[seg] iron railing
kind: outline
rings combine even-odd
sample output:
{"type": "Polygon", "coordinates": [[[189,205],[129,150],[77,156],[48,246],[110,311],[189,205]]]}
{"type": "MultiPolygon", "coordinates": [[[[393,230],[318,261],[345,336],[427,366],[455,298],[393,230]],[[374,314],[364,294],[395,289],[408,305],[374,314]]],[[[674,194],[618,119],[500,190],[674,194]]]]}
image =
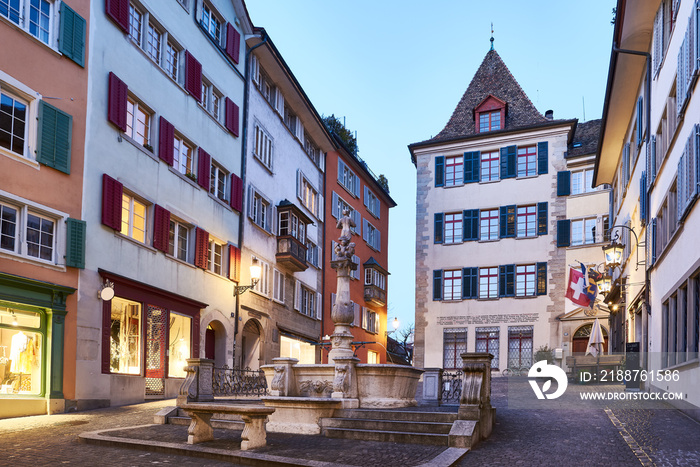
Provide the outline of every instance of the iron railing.
{"type": "Polygon", "coordinates": [[[463,372],[459,369],[454,371],[443,371],[441,379],[441,390],[440,405],[459,405],[461,396],[463,377],[463,372]]]}
{"type": "Polygon", "coordinates": [[[267,383],[263,370],[252,370],[248,368],[243,369],[239,368],[231,368],[225,366],[222,368],[213,367],[213,381],[212,387],[214,396],[264,396],[267,392],[267,383]]]}

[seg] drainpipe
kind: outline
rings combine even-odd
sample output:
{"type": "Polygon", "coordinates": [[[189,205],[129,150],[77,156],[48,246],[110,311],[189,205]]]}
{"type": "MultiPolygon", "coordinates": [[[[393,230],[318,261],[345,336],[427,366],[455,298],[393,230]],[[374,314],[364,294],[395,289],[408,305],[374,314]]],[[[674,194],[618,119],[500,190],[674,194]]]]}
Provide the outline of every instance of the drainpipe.
{"type": "MultiPolygon", "coordinates": [[[[614,43],[612,51],[617,54],[628,54],[641,56],[645,56],[646,68],[646,84],[645,88],[646,112],[646,136],[644,140],[647,145],[650,143],[650,132],[651,124],[650,120],[651,108],[651,53],[618,48],[614,43]]],[[[648,269],[648,265],[645,264],[645,280],[644,307],[649,315],[651,314],[650,303],[649,305],[650,295],[650,278],[648,269]]],[[[644,345],[641,347],[643,354],[643,358],[641,362],[642,368],[647,368],[648,345],[648,316],[642,321],[647,323],[647,325],[643,332],[644,345]]],[[[645,248],[650,247],[646,244],[645,248]]],[[[644,195],[640,192],[640,196],[644,195]]]]}
{"type": "MultiPolygon", "coordinates": [[[[242,136],[241,173],[242,186],[244,191],[243,198],[245,198],[246,174],[247,146],[247,135],[249,108],[249,88],[250,66],[250,59],[253,51],[267,42],[268,37],[265,31],[263,31],[262,42],[252,47],[246,51],[245,62],[244,91],[243,120],[242,136]]],[[[233,366],[236,367],[235,358],[236,344],[240,311],[240,295],[235,295],[234,329],[233,350],[233,366]]],[[[239,215],[239,223],[238,246],[242,252],[243,246],[243,238],[245,214],[245,202],[244,200],[242,211],[239,215]]]]}
{"type": "MultiPolygon", "coordinates": [[[[325,242],[327,223],[329,221],[324,212],[323,214],[324,221],[321,236],[321,248],[322,254],[321,263],[322,289],[321,298],[322,302],[321,325],[319,340],[320,343],[323,344],[323,339],[326,320],[323,308],[323,301],[325,301],[326,293],[326,265],[325,260],[327,248],[325,242]]],[[[323,181],[323,193],[326,194],[327,174],[328,167],[327,164],[327,151],[323,156],[325,160],[324,162],[323,181]]],[[[320,348],[320,362],[323,363],[323,345],[318,347],[320,348]]],[[[326,200],[324,200],[324,211],[326,206],[326,200]]],[[[334,304],[331,303],[331,309],[334,304]]],[[[330,309],[328,315],[330,317],[330,309]]]]}

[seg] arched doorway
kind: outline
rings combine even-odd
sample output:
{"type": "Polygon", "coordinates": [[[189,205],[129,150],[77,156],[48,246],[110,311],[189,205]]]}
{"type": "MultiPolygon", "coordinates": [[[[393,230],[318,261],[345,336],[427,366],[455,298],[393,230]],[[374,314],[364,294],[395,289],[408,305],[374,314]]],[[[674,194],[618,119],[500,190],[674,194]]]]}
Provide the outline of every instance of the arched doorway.
{"type": "Polygon", "coordinates": [[[214,360],[214,367],[222,367],[227,364],[226,339],[227,334],[225,326],[219,321],[215,320],[210,322],[205,331],[204,354],[205,358],[214,360]]]}
{"type": "MultiPolygon", "coordinates": [[[[584,354],[587,350],[588,342],[592,329],[593,323],[589,323],[580,327],[574,334],[572,340],[572,351],[575,355],[577,353],[584,354]]],[[[604,337],[603,352],[608,351],[608,333],[605,327],[601,326],[601,329],[604,337]]]]}
{"type": "Polygon", "coordinates": [[[242,352],[241,362],[243,369],[247,367],[253,370],[258,370],[260,365],[261,339],[261,328],[256,319],[249,319],[246,323],[243,329],[241,346],[242,352]]]}

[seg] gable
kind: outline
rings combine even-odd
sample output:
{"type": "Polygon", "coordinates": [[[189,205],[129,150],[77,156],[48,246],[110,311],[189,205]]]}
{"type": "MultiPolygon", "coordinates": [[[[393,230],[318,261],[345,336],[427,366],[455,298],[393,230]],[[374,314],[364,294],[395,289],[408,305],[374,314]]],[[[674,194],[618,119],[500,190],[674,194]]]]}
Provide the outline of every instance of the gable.
{"type": "Polygon", "coordinates": [[[486,112],[488,111],[499,110],[505,107],[506,103],[503,101],[490,94],[474,109],[475,113],[486,112]]]}

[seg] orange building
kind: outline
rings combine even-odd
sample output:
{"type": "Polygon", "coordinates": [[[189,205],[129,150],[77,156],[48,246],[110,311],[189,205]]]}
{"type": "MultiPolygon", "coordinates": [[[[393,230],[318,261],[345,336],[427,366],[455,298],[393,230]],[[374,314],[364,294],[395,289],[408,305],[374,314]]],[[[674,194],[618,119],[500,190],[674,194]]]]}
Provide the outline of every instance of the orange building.
{"type": "MultiPolygon", "coordinates": [[[[355,355],[364,363],[387,363],[386,343],[387,339],[388,245],[389,209],[397,205],[363,160],[349,152],[339,138],[334,135],[338,149],[327,153],[325,174],[326,228],[324,251],[324,278],[323,335],[328,336],[333,334],[334,325],[330,317],[337,286],[337,274],[330,264],[334,258],[334,247],[340,232],[335,225],[346,208],[355,224],[352,240],[355,244],[355,261],[358,266],[350,283],[351,298],[355,309],[353,328],[355,355]]],[[[322,361],[327,364],[329,346],[324,346],[322,361]]]]}
{"type": "Polygon", "coordinates": [[[85,222],[81,220],[87,85],[87,41],[89,2],[66,0],[61,2],[20,0],[0,9],[0,161],[0,418],[59,412],[69,409],[75,394],[76,331],[78,300],[77,294],[79,269],[85,266],[85,222]]]}

